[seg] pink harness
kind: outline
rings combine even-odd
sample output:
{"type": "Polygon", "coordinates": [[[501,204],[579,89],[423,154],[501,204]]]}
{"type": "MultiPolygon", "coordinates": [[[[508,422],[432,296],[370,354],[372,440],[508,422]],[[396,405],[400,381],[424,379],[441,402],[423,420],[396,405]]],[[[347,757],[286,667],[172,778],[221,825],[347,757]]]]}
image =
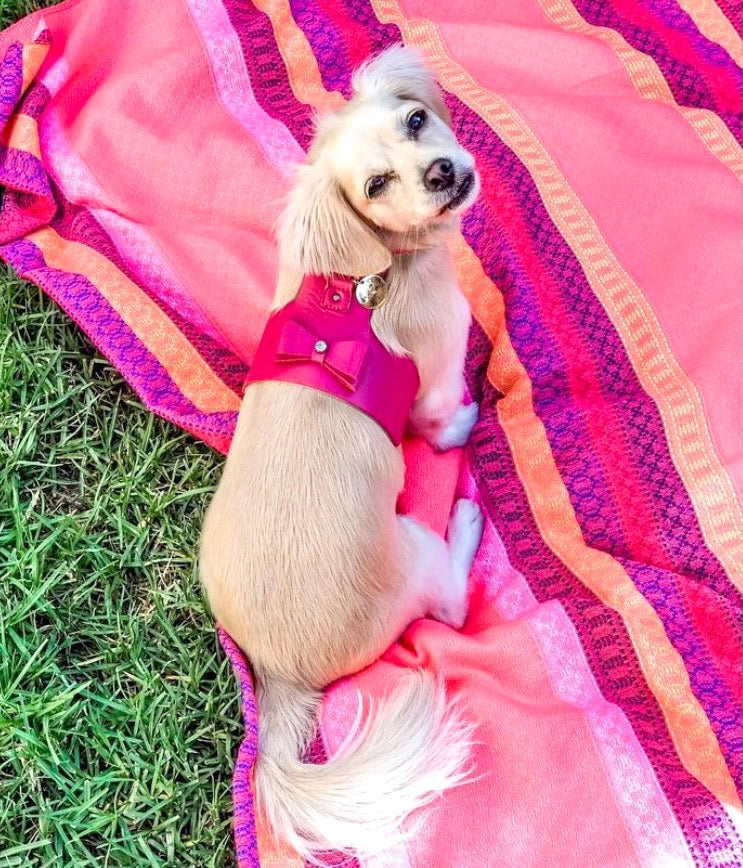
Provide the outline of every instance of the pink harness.
{"type": "Polygon", "coordinates": [[[410,359],[396,356],[389,352],[374,334],[371,327],[372,310],[357,301],[354,282],[350,277],[308,275],[303,279],[297,298],[269,317],[246,382],[277,380],[305,385],[334,396],[356,407],[378,422],[396,446],[400,444],[419,385],[419,376],[415,365],[410,359]]]}

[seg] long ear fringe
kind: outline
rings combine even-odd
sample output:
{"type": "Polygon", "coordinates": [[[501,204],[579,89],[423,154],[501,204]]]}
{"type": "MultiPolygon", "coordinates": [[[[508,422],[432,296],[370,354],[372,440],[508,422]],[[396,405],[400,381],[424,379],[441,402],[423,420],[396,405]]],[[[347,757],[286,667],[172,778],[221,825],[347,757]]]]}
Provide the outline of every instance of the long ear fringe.
{"type": "Polygon", "coordinates": [[[368,61],[357,69],[352,78],[352,87],[355,94],[360,96],[371,95],[381,92],[394,94],[401,98],[419,100],[425,104],[451,127],[451,118],[433,74],[418,51],[396,43],[368,61]]]}
{"type": "Polygon", "coordinates": [[[320,164],[307,164],[299,167],[296,182],[289,195],[278,229],[281,261],[284,266],[303,273],[324,274],[340,273],[357,276],[384,271],[391,264],[391,255],[380,240],[355,212],[334,180],[320,164]]]}

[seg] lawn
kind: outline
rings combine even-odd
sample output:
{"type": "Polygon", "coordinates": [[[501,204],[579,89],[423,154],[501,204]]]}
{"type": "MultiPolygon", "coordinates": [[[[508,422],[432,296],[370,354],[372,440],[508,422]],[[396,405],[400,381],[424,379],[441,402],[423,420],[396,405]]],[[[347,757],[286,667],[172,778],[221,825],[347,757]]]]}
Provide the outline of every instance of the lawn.
{"type": "MultiPolygon", "coordinates": [[[[207,447],[145,411],[115,370],[97,354],[85,337],[39,290],[0,267],[0,810],[0,866],[233,865],[229,788],[232,763],[241,733],[238,691],[220,649],[200,592],[195,566],[200,519],[220,471],[221,459],[207,447]]],[[[25,0],[0,0],[3,27],[34,7],[25,0]]]]}

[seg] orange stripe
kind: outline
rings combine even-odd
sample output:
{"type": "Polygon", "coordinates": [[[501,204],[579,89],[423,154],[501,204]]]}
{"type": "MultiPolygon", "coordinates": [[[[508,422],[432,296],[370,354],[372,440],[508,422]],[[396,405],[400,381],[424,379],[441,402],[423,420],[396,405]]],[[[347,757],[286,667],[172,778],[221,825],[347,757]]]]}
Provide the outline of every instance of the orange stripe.
{"type": "Polygon", "coordinates": [[[288,0],[254,0],[254,5],[269,17],[280,53],[287,68],[291,62],[295,74],[290,77],[289,84],[297,100],[325,111],[335,111],[345,103],[344,97],[337,91],[328,92],[324,87],[317,62],[310,45],[302,30],[297,26],[292,16],[288,0]]]}
{"type": "Polygon", "coordinates": [[[66,240],[50,228],[43,228],[26,237],[40,249],[47,266],[71,273],[80,274],[89,280],[116,311],[127,325],[165,368],[184,396],[204,413],[233,411],[239,410],[241,400],[213,372],[194,348],[167,316],[141,289],[118,270],[110,261],[93,249],[77,242],[66,240]]]}
{"type": "Polygon", "coordinates": [[[547,16],[564,30],[598,39],[609,45],[625,68],[629,78],[638,93],[643,99],[661,102],[673,106],[689,124],[711,154],[731,170],[739,180],[743,181],[743,152],[732,134],[718,116],[712,111],[681,106],[676,101],[665,78],[653,58],[635,49],[618,33],[612,29],[593,25],[585,21],[569,0],[539,0],[540,5],[547,16]]]}
{"type": "Polygon", "coordinates": [[[395,0],[372,0],[380,20],[395,22],[409,41],[429,54],[440,81],[483,119],[521,159],[535,183],[550,218],[581,263],[588,282],[618,332],[643,388],[658,406],[673,461],[689,495],[707,545],[718,559],[735,586],[743,591],[743,519],[732,484],[716,452],[710,436],[700,396],[674,356],[651,307],[644,294],[624,270],[601,235],[600,230],[533,131],[502,97],[480,87],[460,66],[449,59],[434,24],[422,21],[407,22],[395,0]]]}
{"type": "MultiPolygon", "coordinates": [[[[456,251],[461,282],[475,313],[495,346],[488,369],[489,380],[506,396],[499,404],[499,417],[541,535],[552,551],[601,601],[621,614],[649,686],[660,705],[682,764],[723,802],[740,806],[736,790],[707,717],[691,691],[684,663],[671,644],[655,611],[638,591],[621,566],[612,557],[585,544],[567,492],[554,461],[545,432],[532,404],[530,380],[514,351],[505,326],[503,302],[474,255],[462,240],[456,251]]],[[[443,84],[482,116],[525,162],[553,209],[570,205],[580,218],[583,208],[552,165],[546,153],[513,110],[500,99],[483,91],[447,57],[434,26],[428,22],[407,22],[395,0],[371,0],[379,21],[396,23],[408,44],[415,44],[427,53],[443,84]]],[[[606,274],[619,267],[610,252],[597,243],[598,229],[582,220],[578,223],[561,220],[565,232],[590,265],[598,296],[606,295],[606,274]],[[590,240],[599,248],[586,248],[590,240]]]]}
{"type": "Polygon", "coordinates": [[[25,93],[45,59],[50,47],[48,44],[34,44],[25,44],[22,49],[22,93],[25,93]]]}
{"type": "Polygon", "coordinates": [[[681,761],[686,768],[724,803],[740,807],[736,789],[707,716],[691,690],[684,661],[669,641],[659,617],[618,562],[609,555],[586,545],[566,488],[555,463],[544,427],[533,405],[531,382],[511,343],[506,326],[504,301],[501,293],[485,274],[479,261],[461,237],[454,245],[459,280],[476,317],[492,342],[493,350],[488,367],[488,380],[504,396],[498,403],[498,417],[508,441],[517,472],[527,494],[534,519],[547,546],[606,605],[618,612],[622,617],[648,683],[661,708],[681,761]]]}
{"type": "Polygon", "coordinates": [[[31,154],[41,160],[38,126],[36,120],[24,114],[17,114],[11,118],[2,132],[0,142],[5,145],[31,154]]]}
{"type": "Polygon", "coordinates": [[[713,0],[677,0],[678,4],[692,19],[700,32],[708,39],[724,48],[730,56],[739,66],[743,66],[743,41],[733,25],[713,0]]]}

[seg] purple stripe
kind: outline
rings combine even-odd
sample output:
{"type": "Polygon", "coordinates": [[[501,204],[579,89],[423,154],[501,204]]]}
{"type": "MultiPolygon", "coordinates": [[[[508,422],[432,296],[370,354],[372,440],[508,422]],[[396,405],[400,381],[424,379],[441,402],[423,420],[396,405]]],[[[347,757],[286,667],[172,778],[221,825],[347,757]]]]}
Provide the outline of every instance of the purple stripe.
{"type": "Polygon", "coordinates": [[[260,868],[254,817],[254,807],[251,780],[252,770],[256,760],[258,737],[258,725],[256,707],[251,676],[246,659],[238,647],[222,628],[218,628],[219,641],[232,666],[235,675],[240,685],[244,731],[244,736],[239,748],[234,770],[232,791],[235,820],[234,827],[234,836],[238,868],[260,868]]]}
{"type": "Polygon", "coordinates": [[[56,194],[61,204],[59,213],[52,227],[63,237],[86,245],[104,256],[145,293],[167,316],[188,340],[214,373],[237,395],[241,395],[248,367],[241,359],[195,326],[148,287],[139,283],[136,276],[120,255],[109,235],[87,208],[67,202],[57,189],[56,194]]]}
{"type": "Polygon", "coordinates": [[[0,212],[0,244],[6,243],[22,237],[48,223],[53,216],[55,208],[55,203],[45,198],[9,189],[5,191],[0,212]]]}
{"type": "MultiPolygon", "coordinates": [[[[490,227],[490,235],[497,240],[499,256],[494,279],[506,298],[507,323],[509,335],[532,381],[535,407],[544,424],[555,459],[568,489],[584,536],[591,547],[609,552],[616,557],[628,557],[626,546],[617,515],[595,449],[586,445],[592,443],[583,426],[582,414],[571,398],[563,357],[558,353],[540,316],[531,285],[507,242],[505,229],[495,216],[483,214],[483,224],[490,227]]],[[[691,580],[649,565],[646,569],[664,576],[668,594],[654,595],[651,600],[663,623],[675,648],[681,653],[689,672],[692,688],[705,709],[733,770],[740,766],[740,745],[729,723],[739,718],[739,710],[735,699],[695,629],[685,605],[680,605],[677,583],[691,580]],[[710,685],[717,687],[713,694],[710,685]]],[[[600,385],[586,382],[586,391],[600,390],[600,385]]],[[[729,606],[728,621],[738,611],[729,606]]],[[[645,585],[637,583],[639,590],[645,593],[645,585]]],[[[475,206],[475,215],[478,209],[485,211],[484,206],[475,206]]],[[[593,363],[584,372],[596,367],[593,363]]],[[[628,556],[637,560],[638,554],[628,556]]]]}
{"type": "Polygon", "coordinates": [[[653,11],[655,15],[667,25],[682,34],[697,55],[711,65],[718,68],[724,75],[740,89],[741,85],[741,70],[723,47],[706,37],[698,28],[691,16],[679,5],[678,0],[641,0],[645,7],[653,11]]]}
{"type": "MultiPolygon", "coordinates": [[[[655,407],[644,393],[615,330],[589,286],[572,252],[556,231],[523,164],[480,121],[478,125],[460,103],[450,102],[454,125],[462,131],[462,142],[476,152],[479,160],[508,183],[517,198],[533,244],[556,277],[553,285],[564,297],[564,308],[586,346],[591,346],[603,362],[592,365],[599,382],[589,384],[622,411],[617,414],[624,429],[624,444],[611,444],[612,450],[619,448],[630,455],[659,522],[662,540],[681,581],[700,582],[719,594],[719,623],[739,636],[740,595],[706,547],[693,508],[668,454],[662,424],[655,407]]],[[[549,380],[554,365],[562,362],[540,318],[538,291],[527,279],[508,246],[508,214],[501,222],[483,207],[473,209],[464,221],[464,232],[489,275],[504,293],[507,325],[514,347],[533,381],[535,403],[554,447],[570,437],[581,437],[585,453],[597,450],[584,431],[570,430],[555,413],[555,399],[548,393],[556,385],[549,380]]],[[[723,737],[732,716],[740,716],[740,709],[713,665],[712,672],[723,689],[714,702],[701,687],[708,674],[695,667],[700,658],[685,658],[693,688],[721,741],[722,751],[737,783],[743,759],[740,741],[723,737]]],[[[586,479],[573,486],[574,505],[586,539],[594,547],[603,548],[604,539],[594,537],[596,527],[617,522],[616,510],[607,490],[590,488],[586,479]]],[[[668,598],[655,598],[663,625],[682,616],[668,598]]],[[[576,403],[566,384],[557,401],[559,409],[576,403]]],[[[693,622],[686,619],[686,631],[694,632],[693,622]]],[[[606,455],[605,466],[611,470],[611,452],[606,455]]],[[[556,448],[555,457],[563,457],[561,448],[556,448]]],[[[687,646],[676,646],[682,654],[687,646]]]]}
{"type": "MultiPolygon", "coordinates": [[[[478,202],[470,210],[464,232],[468,240],[489,237],[489,249],[479,251],[488,266],[490,276],[504,296],[508,332],[515,349],[532,382],[535,409],[544,425],[557,463],[584,533],[592,547],[629,557],[630,551],[609,487],[605,473],[594,448],[585,448],[591,441],[581,409],[574,400],[569,386],[569,364],[543,319],[534,283],[508,237],[506,223],[508,217],[491,212],[483,202],[478,202]]],[[[599,389],[596,384],[586,381],[586,390],[599,389]]]]}
{"type": "MultiPolygon", "coordinates": [[[[0,115],[0,129],[2,129],[7,122],[13,115],[22,114],[27,116],[38,122],[50,99],[50,93],[46,87],[39,83],[33,83],[22,97],[17,99],[15,103],[10,107],[10,113],[6,116],[0,115]]],[[[21,83],[19,80],[18,88],[20,92],[21,83]]],[[[0,76],[2,73],[2,69],[0,69],[0,76]]],[[[2,101],[0,96],[0,106],[2,101]]],[[[22,75],[22,71],[18,74],[22,75]]]]}
{"type": "Polygon", "coordinates": [[[0,184],[13,189],[45,198],[52,198],[51,190],[45,168],[38,158],[29,152],[20,150],[0,144],[0,184]]]}
{"type": "MultiPolygon", "coordinates": [[[[676,100],[680,105],[706,109],[716,113],[740,143],[742,136],[740,113],[718,97],[700,69],[678,58],[668,47],[657,32],[636,25],[618,13],[609,0],[574,0],[574,5],[586,21],[596,26],[611,28],[621,34],[630,45],[653,58],[661,70],[676,100]]],[[[724,63],[726,74],[729,69],[736,88],[740,94],[741,87],[739,70],[730,68],[735,66],[726,55],[724,60],[717,52],[717,47],[707,42],[707,54],[724,63]]]]}
{"type": "MultiPolygon", "coordinates": [[[[7,187],[0,210],[0,243],[5,243],[21,237],[49,222],[55,213],[56,205],[46,170],[41,162],[33,154],[0,144],[0,185],[7,187]]],[[[6,56],[6,60],[0,70],[0,130],[2,130],[18,105],[18,98],[11,106],[14,90],[10,82],[14,75],[22,76],[22,61],[18,52],[14,52],[12,45],[6,56]]],[[[38,118],[48,101],[48,93],[45,88],[34,86],[22,101],[22,109],[28,108],[29,117],[38,118]]],[[[19,78],[17,90],[19,97],[21,84],[19,78]]]]}
{"type": "Polygon", "coordinates": [[[468,447],[470,463],[484,507],[505,545],[510,563],[526,578],[538,602],[560,600],[574,626],[602,695],[622,709],[637,736],[676,815],[698,865],[737,864],[743,857],[743,846],[731,822],[716,800],[680,762],[660,709],[644,678],[621,617],[613,610],[602,604],[547,548],[533,520],[529,504],[511,457],[508,441],[497,419],[497,402],[501,399],[485,377],[492,348],[481,329],[473,326],[468,357],[468,384],[471,394],[480,404],[480,418],[468,447]]]}
{"type": "MultiPolygon", "coordinates": [[[[580,352],[589,359],[597,381],[586,379],[585,391],[595,390],[614,408],[624,436],[622,444],[606,444],[604,466],[612,468],[612,453],[620,449],[629,455],[655,513],[665,548],[675,571],[693,577],[711,588],[724,602],[729,617],[728,626],[739,631],[736,619],[742,600],[715,557],[707,549],[690,500],[667,449],[662,422],[656,406],[643,390],[621,342],[604,309],[589,286],[578,261],[555,228],[525,167],[479,118],[474,118],[452,99],[449,106],[464,144],[476,152],[481,170],[506,185],[521,205],[518,217],[526,223],[532,245],[540,251],[540,262],[552,272],[551,286],[529,280],[509,241],[509,214],[489,210],[485,204],[475,205],[465,218],[463,230],[492,280],[504,291],[509,334],[531,378],[540,416],[547,425],[573,398],[562,370],[573,360],[581,361],[579,352],[559,355],[540,316],[540,299],[548,292],[560,293],[564,314],[581,338],[580,352]]],[[[573,505],[589,513],[595,512],[591,491],[587,500],[576,497],[573,505]]],[[[608,521],[609,499],[603,507],[601,521],[608,521]]],[[[591,539],[597,547],[603,547],[601,537],[591,539]]],[[[588,372],[584,367],[577,372],[584,380],[588,372]]],[[[566,436],[576,433],[566,427],[563,432],[566,436]]],[[[627,492],[629,510],[633,492],[627,492]]],[[[554,436],[554,445],[562,438],[554,436]]]]}
{"type": "Polygon", "coordinates": [[[35,83],[28,90],[21,101],[17,113],[21,113],[35,120],[40,118],[50,98],[50,94],[47,88],[43,84],[35,83]]]}
{"type": "Polygon", "coordinates": [[[312,45],[315,56],[320,49],[326,58],[334,57],[334,62],[322,64],[320,70],[323,85],[327,91],[339,91],[347,99],[351,96],[350,79],[348,74],[351,64],[344,40],[320,5],[309,0],[293,0],[290,4],[293,18],[298,26],[305,31],[311,29],[316,34],[312,45]]]}
{"type": "Polygon", "coordinates": [[[0,246],[0,257],[13,266],[21,277],[31,280],[43,289],[81,328],[100,352],[116,367],[135,392],[140,396],[146,407],[171,422],[191,432],[223,451],[227,448],[236,424],[237,412],[204,414],[184,397],[165,369],[130,329],[91,283],[81,275],[67,273],[47,266],[38,248],[30,242],[22,240],[0,246]]]}
{"type": "Polygon", "coordinates": [[[0,244],[15,240],[47,224],[52,218],[56,210],[56,206],[45,168],[33,154],[0,144],[0,186],[6,188],[0,209],[0,244]]]}
{"type": "Polygon", "coordinates": [[[736,700],[709,655],[708,650],[695,631],[688,626],[692,623],[685,598],[679,586],[679,581],[683,582],[685,578],[649,565],[621,559],[623,565],[637,587],[658,613],[663,612],[662,620],[665,631],[673,646],[682,656],[688,672],[692,689],[706,713],[734,780],[740,782],[743,772],[743,763],[741,757],[741,716],[736,700]]]}
{"type": "MultiPolygon", "coordinates": [[[[683,799],[683,795],[691,786],[698,787],[698,783],[688,775],[679,762],[664,726],[661,713],[645,685],[623,624],[615,623],[615,634],[622,637],[625,660],[633,662],[633,673],[629,681],[636,691],[645,689],[648,701],[652,700],[654,712],[650,717],[654,728],[652,732],[655,743],[663,745],[661,753],[666,756],[673,757],[671,771],[681,776],[682,785],[676,785],[671,777],[665,782],[676,810],[688,817],[694,806],[683,799]]],[[[400,39],[396,29],[390,26],[370,25],[368,29],[373,33],[375,43],[373,48],[378,49],[391,42],[400,39]]],[[[716,803],[712,800],[708,804],[708,819],[723,836],[733,829],[725,817],[715,815],[716,803]]],[[[315,28],[310,27],[304,31],[310,41],[321,68],[328,64],[337,62],[337,58],[326,58],[322,51],[322,45],[315,40],[315,28]]],[[[571,588],[567,595],[579,594],[584,595],[585,591],[566,570],[563,579],[571,588]]],[[[368,23],[368,8],[359,3],[355,3],[350,6],[351,13],[357,20],[366,18],[368,23]]],[[[537,583],[539,582],[538,564],[542,558],[538,558],[536,564],[525,564],[523,572],[537,583]]],[[[595,643],[599,641],[595,634],[586,624],[579,624],[578,629],[586,642],[589,636],[593,636],[595,643]]],[[[523,522],[519,528],[508,528],[515,534],[512,538],[507,531],[503,539],[514,541],[524,536],[523,522]]],[[[615,613],[605,607],[600,607],[610,619],[616,619],[615,613]]],[[[547,595],[542,595],[542,599],[552,599],[556,595],[551,587],[547,595]]],[[[475,123],[477,119],[470,112],[466,118],[468,124],[475,123]]],[[[640,728],[646,740],[648,735],[648,727],[644,725],[640,728]]],[[[543,546],[540,538],[532,541],[533,546],[543,546]]],[[[633,696],[630,703],[637,707],[638,698],[633,696]]],[[[637,714],[629,714],[636,724],[639,720],[637,714]]],[[[503,454],[508,455],[507,445],[503,444],[503,454]]],[[[608,673],[601,673],[602,678],[609,678],[608,673]]],[[[722,846],[729,846],[729,842],[721,841],[722,846]]],[[[628,699],[623,699],[623,706],[627,705],[628,699]]],[[[517,476],[513,485],[519,485],[517,476]]],[[[528,508],[523,515],[528,517],[528,508]]],[[[542,551],[542,557],[546,556],[546,552],[542,551]]]]}
{"type": "Polygon", "coordinates": [[[308,149],[313,130],[310,107],[297,101],[291,88],[282,59],[274,38],[270,19],[251,4],[246,4],[237,0],[223,0],[226,10],[239,39],[255,98],[264,111],[284,124],[304,150],[308,149]]]}
{"type": "Polygon", "coordinates": [[[22,47],[21,43],[15,42],[9,46],[0,65],[0,129],[1,131],[13,113],[21,95],[23,72],[23,66],[22,47]]]}

